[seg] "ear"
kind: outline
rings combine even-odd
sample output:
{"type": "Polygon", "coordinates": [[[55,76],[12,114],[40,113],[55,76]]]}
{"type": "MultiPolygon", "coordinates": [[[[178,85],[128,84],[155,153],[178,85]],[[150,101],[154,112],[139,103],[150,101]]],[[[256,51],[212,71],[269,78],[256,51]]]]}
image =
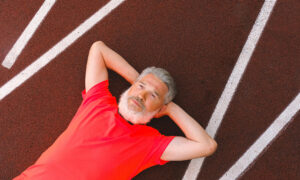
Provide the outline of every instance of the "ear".
{"type": "Polygon", "coordinates": [[[161,112],[163,110],[164,106],[161,106],[158,111],[157,114],[161,112]]]}
{"type": "Polygon", "coordinates": [[[166,111],[167,107],[166,105],[163,105],[155,115],[154,117],[157,118],[159,118],[165,115],[166,115],[166,111]]]}
{"type": "Polygon", "coordinates": [[[166,110],[167,106],[167,105],[164,104],[160,109],[160,112],[164,112],[166,110]]]}

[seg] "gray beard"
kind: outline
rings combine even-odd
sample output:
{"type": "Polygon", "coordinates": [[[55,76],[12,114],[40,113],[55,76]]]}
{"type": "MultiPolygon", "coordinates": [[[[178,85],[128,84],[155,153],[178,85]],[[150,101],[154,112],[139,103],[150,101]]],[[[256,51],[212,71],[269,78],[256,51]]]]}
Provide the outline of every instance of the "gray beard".
{"type": "Polygon", "coordinates": [[[149,122],[159,110],[159,109],[155,111],[151,112],[148,112],[145,108],[140,112],[129,109],[128,105],[128,101],[129,95],[128,97],[128,92],[130,88],[126,89],[121,95],[119,99],[118,108],[119,108],[119,112],[123,117],[124,119],[133,123],[134,124],[145,124],[149,122]]]}

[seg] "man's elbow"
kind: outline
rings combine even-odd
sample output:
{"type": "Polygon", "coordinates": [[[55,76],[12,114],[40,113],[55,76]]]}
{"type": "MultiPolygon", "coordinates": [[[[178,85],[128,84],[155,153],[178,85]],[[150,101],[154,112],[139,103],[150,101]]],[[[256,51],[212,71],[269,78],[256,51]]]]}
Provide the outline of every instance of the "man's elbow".
{"type": "Polygon", "coordinates": [[[99,40],[100,41],[96,41],[92,44],[91,48],[94,49],[98,49],[103,47],[104,45],[105,47],[105,43],[104,42],[99,40]]]}
{"type": "Polygon", "coordinates": [[[209,146],[208,144],[208,149],[207,156],[209,156],[213,154],[214,154],[214,153],[217,149],[218,144],[217,143],[215,140],[212,140],[210,144],[209,146]]]}

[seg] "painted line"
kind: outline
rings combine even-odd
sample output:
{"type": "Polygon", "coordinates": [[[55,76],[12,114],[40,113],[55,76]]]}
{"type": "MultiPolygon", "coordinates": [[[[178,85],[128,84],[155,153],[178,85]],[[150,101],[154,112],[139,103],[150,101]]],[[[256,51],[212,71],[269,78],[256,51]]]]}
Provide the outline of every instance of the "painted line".
{"type": "Polygon", "coordinates": [[[220,179],[223,180],[230,180],[235,179],[242,176],[249,168],[250,170],[250,165],[253,165],[256,161],[258,156],[267,150],[269,144],[271,144],[287,127],[300,108],[300,92],[296,97],[288,106],[274,121],[269,127],[255,142],[235,163],[220,179]]]}
{"type": "MultiPolygon", "coordinates": [[[[211,117],[206,128],[207,133],[213,138],[214,138],[226,112],[235,92],[238,85],[255,49],[257,43],[270,16],[271,13],[276,2],[276,0],[266,0],[263,5],[255,22],[248,37],[246,42],[242,50],[231,74],[223,91],[221,96],[211,117]]],[[[195,180],[197,177],[200,171],[205,158],[192,159],[183,177],[183,180],[195,180]]]]}
{"type": "Polygon", "coordinates": [[[2,66],[3,66],[9,69],[12,67],[15,62],[17,58],[20,54],[26,45],[45,17],[53,6],[55,4],[56,0],[45,0],[41,7],[27,26],[12,48],[6,56],[3,62],[2,61],[2,66]]]}
{"type": "Polygon", "coordinates": [[[95,13],[75,29],[63,39],[36,60],[31,64],[3,85],[0,89],[0,100],[1,100],[9,94],[15,89],[27,80],[50,62],[59,54],[63,51],[80,37],[102,19],[107,15],[114,9],[120,5],[124,0],[112,0],[95,13]]]}

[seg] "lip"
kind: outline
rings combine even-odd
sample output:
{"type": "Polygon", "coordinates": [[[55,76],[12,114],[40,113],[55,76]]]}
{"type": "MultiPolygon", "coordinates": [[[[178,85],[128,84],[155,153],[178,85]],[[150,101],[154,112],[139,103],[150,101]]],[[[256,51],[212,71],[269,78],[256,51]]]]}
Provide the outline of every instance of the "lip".
{"type": "Polygon", "coordinates": [[[141,107],[141,105],[134,99],[131,100],[138,106],[141,107]]]}

